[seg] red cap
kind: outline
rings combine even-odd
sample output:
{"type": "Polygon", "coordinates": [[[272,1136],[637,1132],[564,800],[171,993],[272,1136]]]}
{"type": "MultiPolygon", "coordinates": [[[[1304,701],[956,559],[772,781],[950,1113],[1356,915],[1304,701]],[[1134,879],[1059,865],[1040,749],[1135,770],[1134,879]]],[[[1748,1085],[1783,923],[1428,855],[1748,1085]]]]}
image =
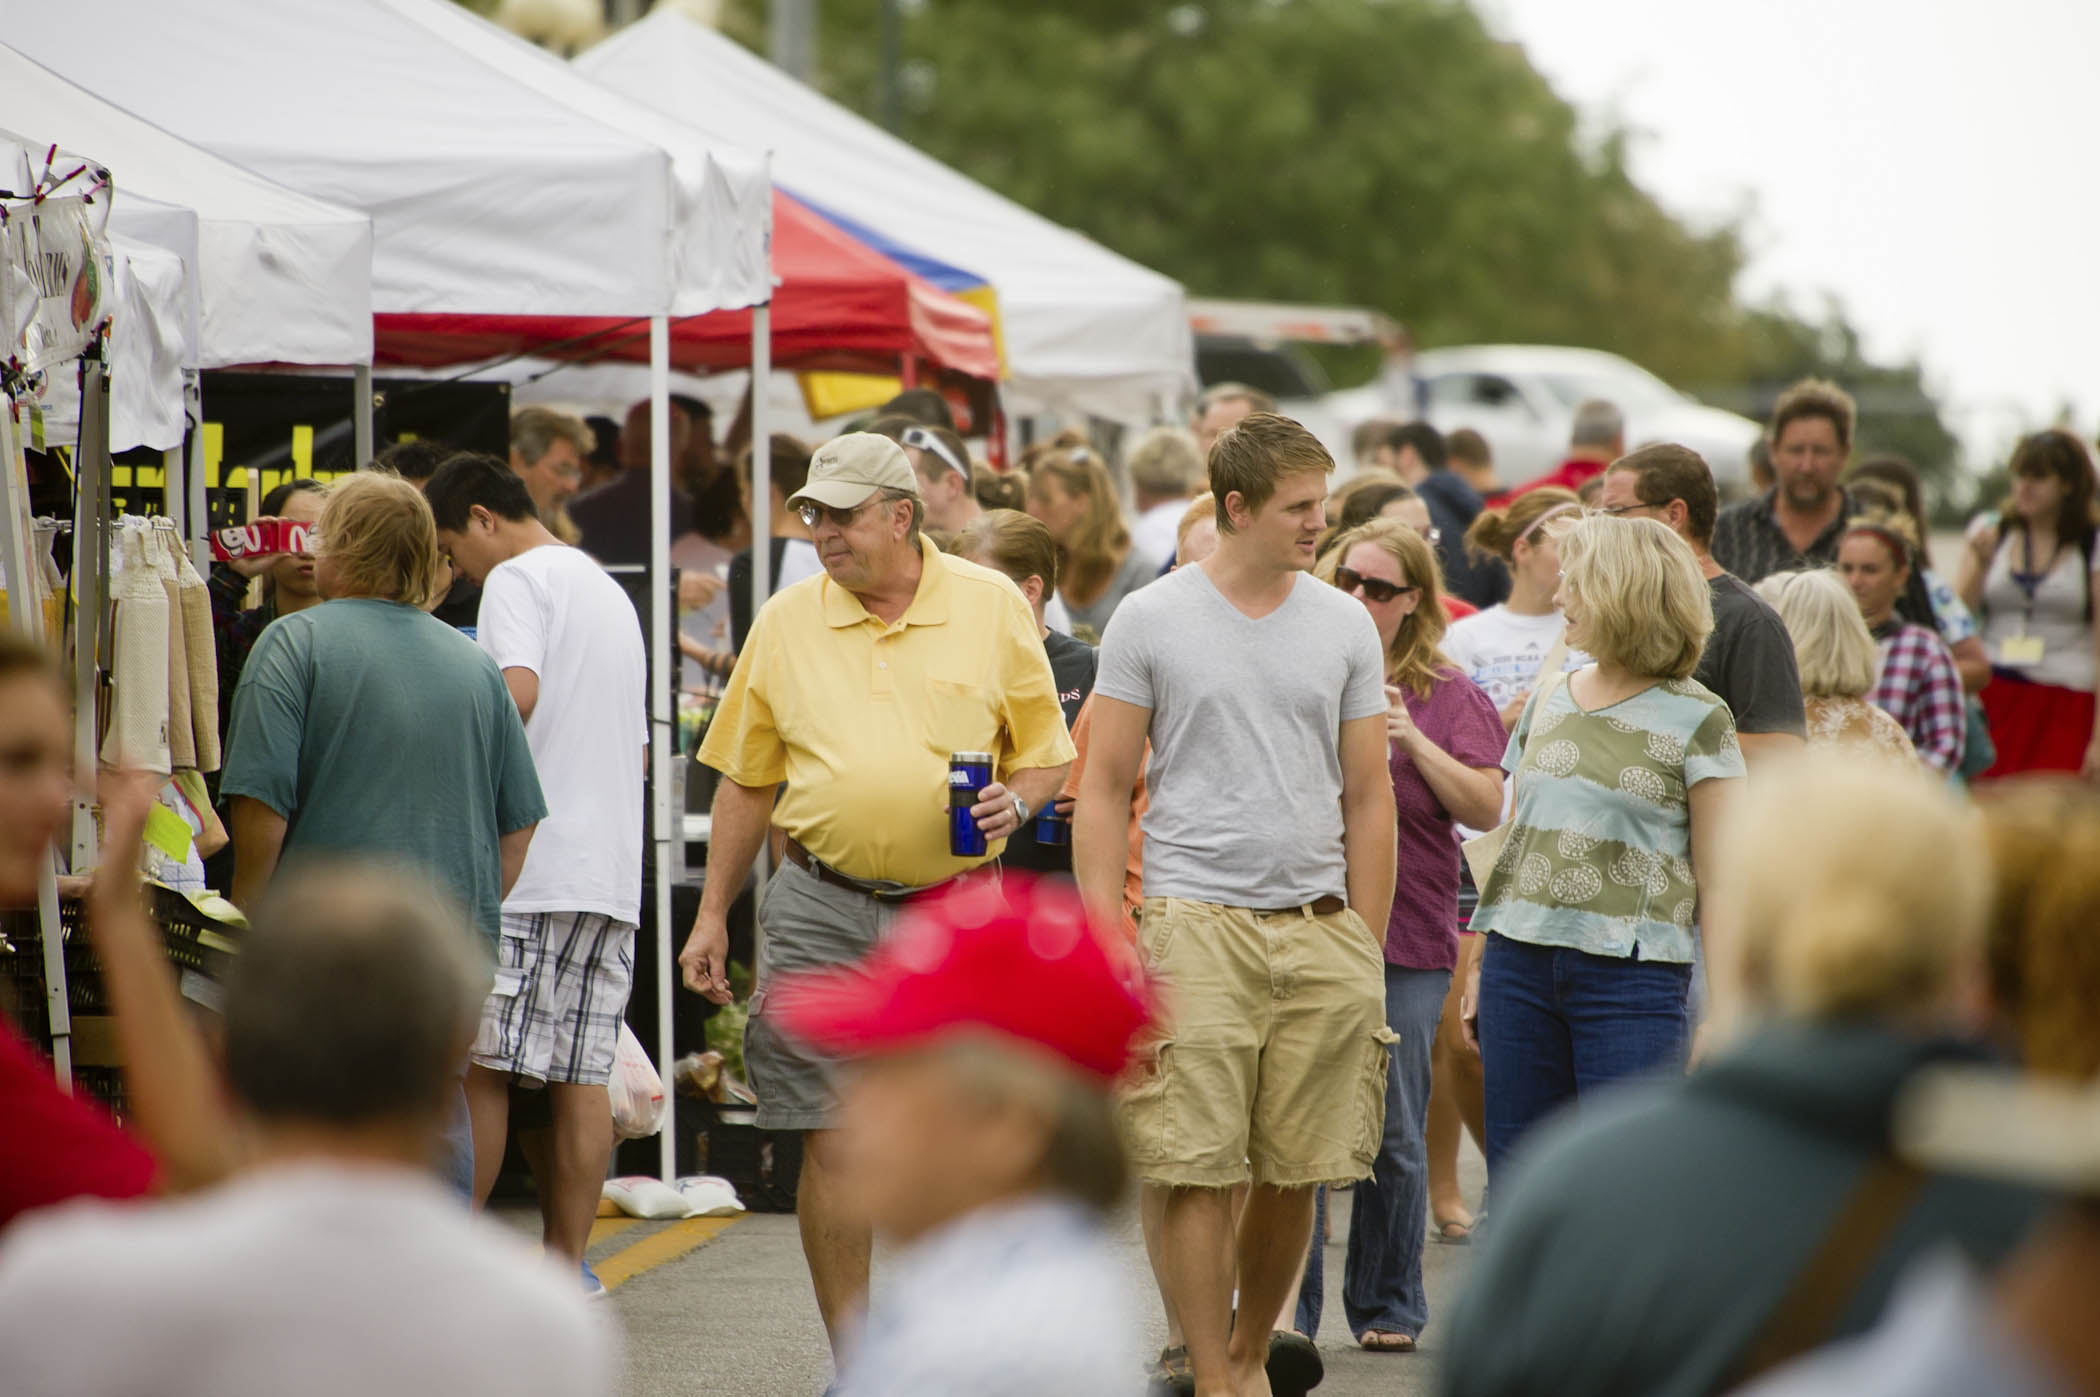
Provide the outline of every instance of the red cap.
{"type": "Polygon", "coordinates": [[[985,881],[909,905],[886,940],[857,966],[789,976],[768,996],[786,1031],[827,1052],[853,1057],[930,1040],[959,1029],[980,1028],[1042,1047],[1096,1077],[1113,1080],[1130,1060],[1133,1040],[1154,1018],[1151,996],[1135,959],[1093,925],[1071,884],[1008,876],[1000,886],[985,881]]]}

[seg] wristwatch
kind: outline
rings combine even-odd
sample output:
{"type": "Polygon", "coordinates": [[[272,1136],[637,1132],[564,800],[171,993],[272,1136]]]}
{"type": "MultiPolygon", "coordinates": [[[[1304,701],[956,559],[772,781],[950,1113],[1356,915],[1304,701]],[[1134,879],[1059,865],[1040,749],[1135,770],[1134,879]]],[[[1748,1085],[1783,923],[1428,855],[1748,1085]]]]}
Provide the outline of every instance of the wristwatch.
{"type": "Polygon", "coordinates": [[[1027,823],[1029,816],[1029,807],[1023,798],[1016,793],[1013,797],[1014,810],[1018,827],[1027,823]]]}

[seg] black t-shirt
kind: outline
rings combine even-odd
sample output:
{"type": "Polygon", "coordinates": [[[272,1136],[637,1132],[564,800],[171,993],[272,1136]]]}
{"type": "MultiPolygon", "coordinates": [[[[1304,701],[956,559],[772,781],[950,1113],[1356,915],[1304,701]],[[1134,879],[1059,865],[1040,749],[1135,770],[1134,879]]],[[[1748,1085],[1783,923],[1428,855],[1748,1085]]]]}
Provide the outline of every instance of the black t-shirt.
{"type": "Polygon", "coordinates": [[[1739,732],[1805,734],[1805,714],[1792,638],[1777,613],[1736,576],[1726,573],[1709,580],[1715,625],[1693,677],[1729,705],[1739,732]]]}
{"type": "MultiPolygon", "coordinates": [[[[1091,691],[1096,674],[1097,653],[1094,647],[1053,629],[1043,640],[1068,728],[1077,721],[1078,712],[1091,691]]],[[[1036,872],[1070,873],[1072,869],[1071,846],[1043,846],[1034,841],[1033,828],[1037,812],[1031,812],[1030,822],[1008,840],[1002,861],[1005,866],[1036,872]]]]}

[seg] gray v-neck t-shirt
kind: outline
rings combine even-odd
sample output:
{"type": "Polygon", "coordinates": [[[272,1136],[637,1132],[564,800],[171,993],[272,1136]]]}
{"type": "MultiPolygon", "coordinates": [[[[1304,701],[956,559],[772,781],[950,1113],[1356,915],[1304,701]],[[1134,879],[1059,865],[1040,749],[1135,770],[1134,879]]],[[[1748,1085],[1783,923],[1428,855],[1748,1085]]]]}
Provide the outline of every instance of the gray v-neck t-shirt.
{"type": "Polygon", "coordinates": [[[1143,894],[1246,907],[1283,907],[1346,894],[1339,735],[1341,723],[1385,712],[1383,656],[1376,628],[1362,602],[1303,574],[1283,604],[1261,619],[1250,619],[1222,595],[1199,565],[1180,569],[1125,599],[1105,633],[1094,693],[1150,710],[1149,809],[1143,820],[1143,894]]]}

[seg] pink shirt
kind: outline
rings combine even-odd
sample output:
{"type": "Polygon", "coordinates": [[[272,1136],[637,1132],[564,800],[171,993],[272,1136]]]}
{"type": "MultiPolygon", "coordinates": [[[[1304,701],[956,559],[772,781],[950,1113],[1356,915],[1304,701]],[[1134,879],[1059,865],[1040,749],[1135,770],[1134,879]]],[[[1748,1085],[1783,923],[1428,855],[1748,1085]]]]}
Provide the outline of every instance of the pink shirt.
{"type": "MultiPolygon", "coordinates": [[[[1459,829],[1406,754],[1394,750],[1389,757],[1395,793],[1398,832],[1396,893],[1385,939],[1385,958],[1389,963],[1413,969],[1450,969],[1456,966],[1459,935],[1457,907],[1461,862],[1459,829]]],[[[1446,668],[1426,698],[1406,692],[1409,715],[1424,736],[1469,768],[1499,768],[1509,740],[1497,709],[1482,689],[1455,669],[1446,668]]]]}

